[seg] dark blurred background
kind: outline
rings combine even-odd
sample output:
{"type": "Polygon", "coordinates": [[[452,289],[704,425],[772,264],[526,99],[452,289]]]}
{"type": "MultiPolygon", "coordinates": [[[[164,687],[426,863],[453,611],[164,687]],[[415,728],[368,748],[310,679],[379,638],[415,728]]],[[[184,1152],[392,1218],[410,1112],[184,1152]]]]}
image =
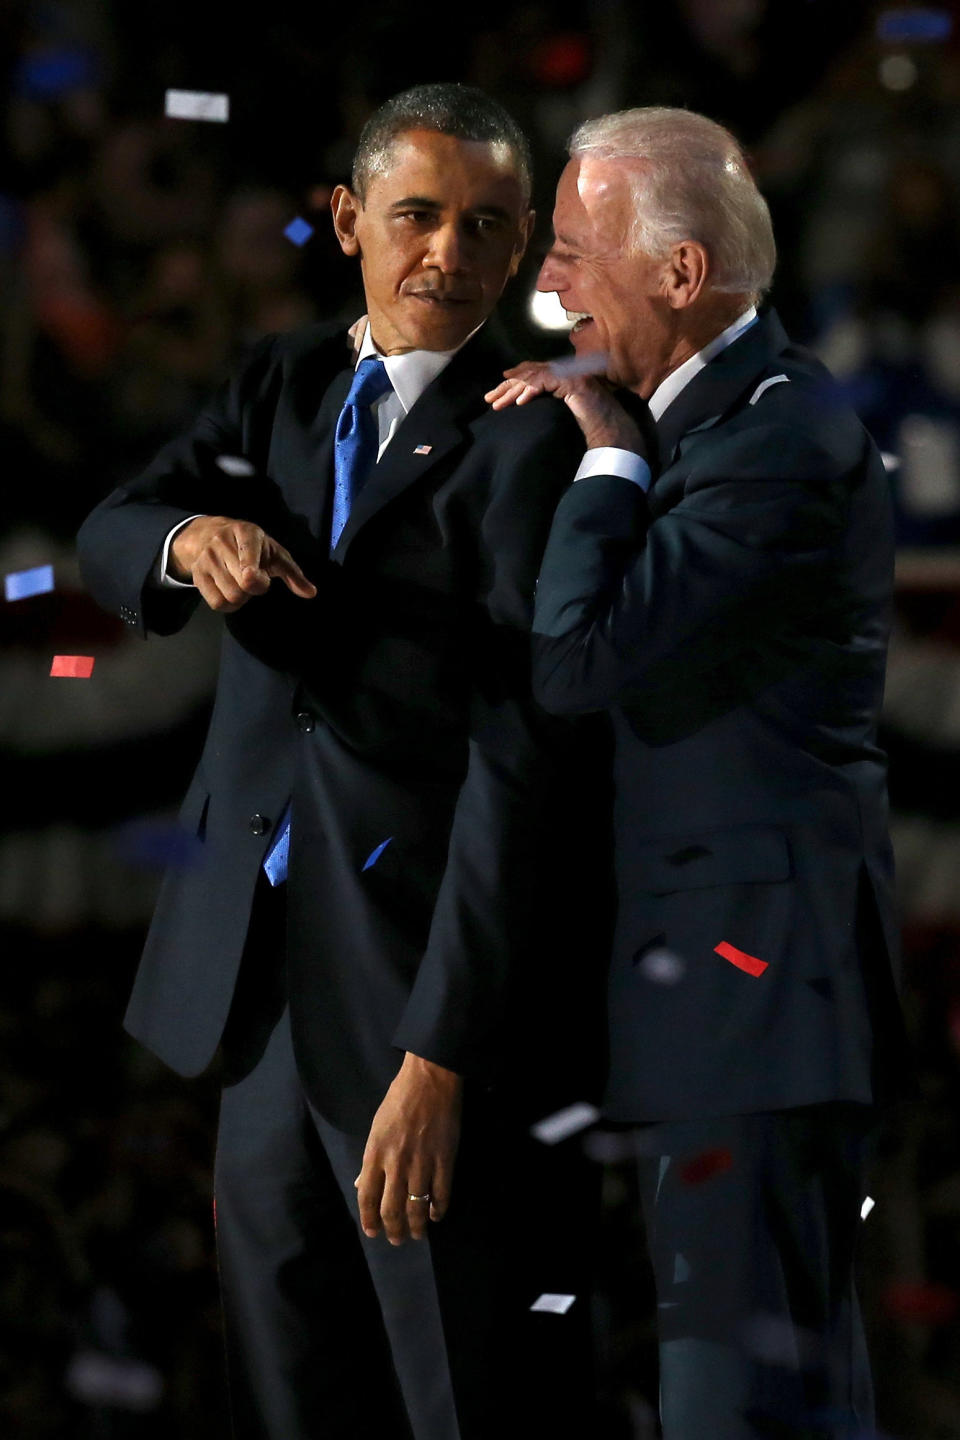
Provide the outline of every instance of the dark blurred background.
{"type": "MultiPolygon", "coordinates": [[[[877,1204],[863,1226],[863,1280],[884,1432],[901,1440],[960,1438],[960,384],[960,16],[957,5],[890,7],[862,0],[570,0],[448,12],[375,0],[339,9],[275,0],[261,12],[211,0],[6,0],[0,7],[4,147],[0,167],[0,444],[3,462],[0,572],[54,564],[55,592],[0,604],[0,790],[5,833],[0,838],[0,1435],[108,1440],[222,1440],[226,1433],[209,1176],[217,1081],[179,1082],[123,1036],[119,1023],[156,887],[166,832],[199,749],[211,694],[218,624],[201,614],[179,638],[141,643],[80,592],[72,536],[87,510],[186,421],[249,343],[265,332],[361,313],[357,275],[335,247],[326,206],[366,117],[386,96],[420,80],[457,79],[482,85],[512,109],[534,141],[541,252],[567,135],[583,117],[642,103],[686,104],[731,125],[745,143],[772,209],[782,255],[773,297],[789,329],[824,355],[884,450],[899,526],[898,604],[885,715],[906,943],[907,1011],[919,1058],[922,1098],[891,1118],[870,1190],[877,1204]],[[167,87],[228,93],[228,125],[164,118],[167,87]],[[51,655],[94,654],[94,678],[84,683],[48,679],[51,655]],[[283,233],[297,215],[315,231],[301,246],[283,233]]],[[[596,1135],[591,1150],[604,1172],[606,1215],[595,1310],[608,1437],[655,1436],[654,1349],[632,1159],[596,1135]]],[[[502,309],[507,328],[526,353],[549,356],[565,345],[550,308],[530,309],[537,256],[532,256],[502,309]]]]}

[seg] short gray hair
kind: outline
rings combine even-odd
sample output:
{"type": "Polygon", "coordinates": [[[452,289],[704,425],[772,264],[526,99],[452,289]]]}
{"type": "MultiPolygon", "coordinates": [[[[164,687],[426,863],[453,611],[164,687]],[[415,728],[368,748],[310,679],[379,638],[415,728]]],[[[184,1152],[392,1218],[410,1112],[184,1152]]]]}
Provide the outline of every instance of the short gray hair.
{"type": "Polygon", "coordinates": [[[776,260],[776,249],[768,208],[751,175],[740,144],[724,127],[700,114],[679,108],[647,107],[622,111],[585,122],[576,130],[569,143],[569,154],[628,161],[635,209],[630,238],[633,247],[655,258],[666,256],[672,246],[684,240],[695,240],[705,246],[713,263],[712,289],[722,293],[744,293],[758,300],[770,286],[776,260]]]}

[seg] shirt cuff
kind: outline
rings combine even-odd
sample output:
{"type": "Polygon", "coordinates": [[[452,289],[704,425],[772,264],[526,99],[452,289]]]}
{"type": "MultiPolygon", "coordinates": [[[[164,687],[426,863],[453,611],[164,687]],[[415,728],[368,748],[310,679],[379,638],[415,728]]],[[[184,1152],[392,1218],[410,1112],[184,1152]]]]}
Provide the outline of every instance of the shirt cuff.
{"type": "Polygon", "coordinates": [[[614,475],[633,482],[646,492],[651,484],[652,474],[650,467],[642,457],[634,452],[614,447],[598,447],[586,450],[575,477],[575,481],[594,475],[614,475]]]}
{"type": "Polygon", "coordinates": [[[197,588],[190,582],[180,582],[168,574],[168,566],[170,546],[177,533],[194,519],[200,518],[200,514],[190,516],[172,528],[168,533],[165,539],[161,554],[154,567],[153,580],[164,588],[197,588]]]}

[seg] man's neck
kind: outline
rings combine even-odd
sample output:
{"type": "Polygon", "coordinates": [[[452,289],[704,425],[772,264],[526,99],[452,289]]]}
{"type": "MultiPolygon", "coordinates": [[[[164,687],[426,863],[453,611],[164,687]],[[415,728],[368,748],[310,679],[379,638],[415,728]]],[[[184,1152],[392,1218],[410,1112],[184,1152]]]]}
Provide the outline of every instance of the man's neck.
{"type": "Polygon", "coordinates": [[[752,297],[740,295],[732,297],[725,295],[716,297],[693,312],[683,311],[677,315],[677,331],[673,337],[669,337],[664,356],[657,368],[636,387],[637,394],[648,401],[665,381],[676,371],[713,342],[753,305],[752,297]]]}

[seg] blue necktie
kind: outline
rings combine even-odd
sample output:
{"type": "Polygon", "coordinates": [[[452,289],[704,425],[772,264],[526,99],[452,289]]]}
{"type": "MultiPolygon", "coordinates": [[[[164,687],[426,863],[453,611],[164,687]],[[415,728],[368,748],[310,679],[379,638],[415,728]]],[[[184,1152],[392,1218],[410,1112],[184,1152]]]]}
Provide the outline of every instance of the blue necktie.
{"type": "Polygon", "coordinates": [[[370,407],[392,388],[382,360],[368,356],[357,366],[352,384],[337,423],[334,462],[334,487],[330,547],[334,549],[347,522],[353,502],[376,460],[379,448],[378,427],[370,407]]]}
{"type": "MultiPolygon", "coordinates": [[[[335,470],[330,549],[334,548],[347,522],[353,501],[377,458],[379,447],[378,427],[370,407],[392,387],[383,362],[375,357],[367,357],[358,365],[337,424],[334,463],[335,470]]],[[[291,829],[288,804],[279,823],[276,836],[263,863],[263,868],[271,885],[275,887],[285,882],[288,874],[291,829]]]]}

